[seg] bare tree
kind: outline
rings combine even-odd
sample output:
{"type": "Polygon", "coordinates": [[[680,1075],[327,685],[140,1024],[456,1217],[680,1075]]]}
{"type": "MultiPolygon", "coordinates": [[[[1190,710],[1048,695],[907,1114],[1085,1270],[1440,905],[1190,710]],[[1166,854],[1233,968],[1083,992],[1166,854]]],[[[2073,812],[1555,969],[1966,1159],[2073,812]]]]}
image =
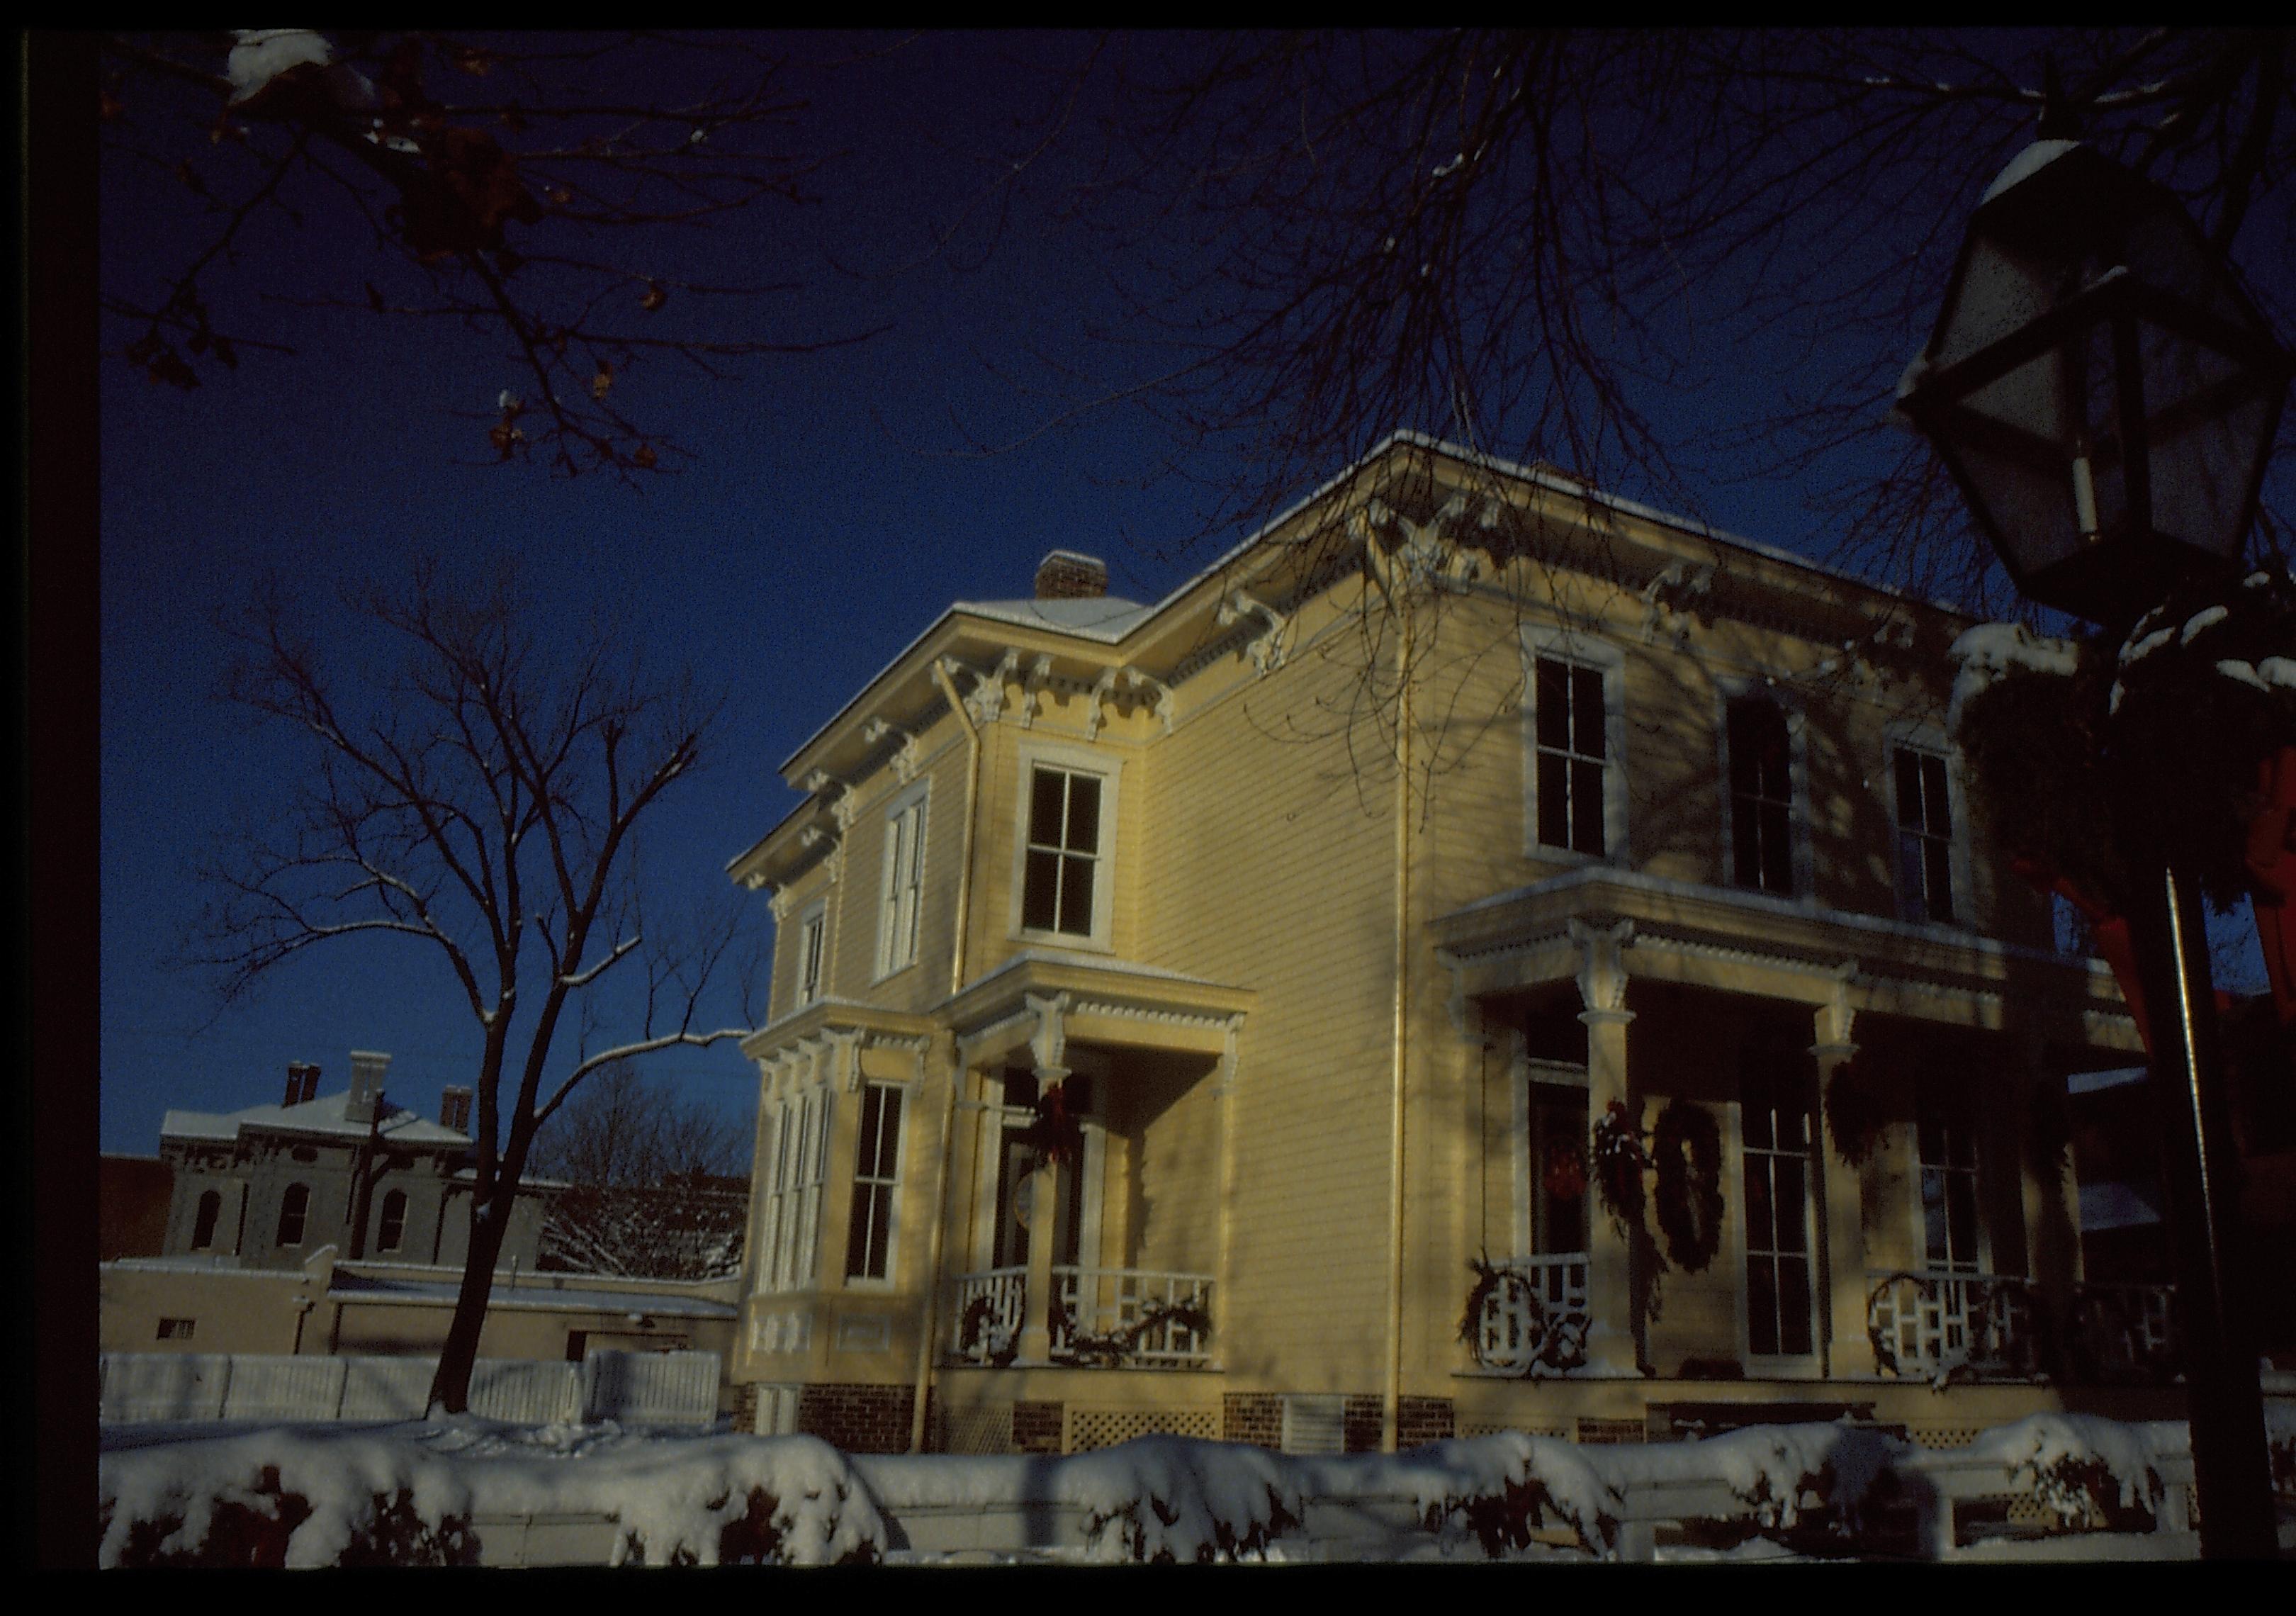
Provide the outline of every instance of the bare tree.
{"type": "Polygon", "coordinates": [[[751,37],[497,36],[272,29],[107,39],[102,107],[110,160],[172,174],[193,207],[196,245],[178,258],[126,266],[102,303],[128,335],[119,351],[154,380],[192,389],[208,366],[236,367],[242,349],[289,351],[258,314],[220,301],[215,283],[243,280],[266,225],[288,222],[303,232],[293,258],[318,284],[280,299],[443,325],[498,342],[522,381],[473,415],[496,461],[540,456],[559,473],[663,472],[687,450],[625,409],[627,374],[652,359],[674,360],[698,377],[719,377],[743,357],[816,351],[871,333],[814,340],[727,333],[710,306],[794,291],[787,278],[721,285],[678,273],[679,244],[699,228],[766,201],[804,202],[818,159],[792,149],[792,129],[807,103],[788,87],[790,59],[751,37]]]}
{"type": "MultiPolygon", "coordinates": [[[[2043,112],[2179,193],[2218,252],[2276,272],[2296,239],[2286,183],[2296,164],[2295,35],[2285,29],[1548,30],[1113,37],[1075,47],[1038,114],[985,174],[986,197],[1040,186],[1052,213],[1101,240],[1115,291],[1101,374],[1070,377],[1073,411],[1144,406],[1172,427],[1169,473],[1198,479],[1209,502],[1205,535],[1259,523],[1403,426],[1702,515],[1715,480],[1793,474],[1839,537],[1835,557],[1927,595],[2003,603],[2005,593],[1924,446],[1890,424],[1894,383],[1923,340],[1977,193],[2036,132],[2043,112]],[[1719,425],[1692,431],[1680,399],[1701,389],[1719,425]]],[[[2255,288],[2269,308],[2287,298],[2285,279],[2255,288]]],[[[1004,219],[1009,208],[974,207],[960,220],[1004,219]]]]}
{"type": "Polygon", "coordinates": [[[537,1136],[530,1162],[536,1172],[578,1185],[651,1188],[675,1178],[718,1177],[734,1175],[749,1144],[746,1129],[701,1102],[681,1098],[667,1080],[648,1074],[632,1061],[612,1062],[590,1079],[537,1136]]]}
{"type": "Polygon", "coordinates": [[[406,938],[433,953],[473,1019],[483,1042],[475,1078],[473,1210],[468,1257],[431,1396],[433,1407],[463,1411],[495,1268],[537,1136],[590,1072],[655,1050],[740,1038],[750,1022],[698,1030],[702,1000],[741,968],[730,925],[645,926],[635,845],[641,819],[701,760],[708,712],[688,681],[651,682],[608,630],[572,639],[537,633],[508,580],[464,598],[425,564],[402,592],[373,591],[355,602],[358,618],[399,653],[390,676],[362,688],[305,633],[282,590],[268,587],[230,628],[242,649],[222,687],[226,699],[306,735],[310,769],[275,824],[232,842],[206,872],[215,895],[193,932],[191,957],[216,970],[227,999],[308,949],[348,937],[406,938]],[[591,1029],[626,1016],[636,1035],[593,1049],[591,1029]],[[569,1011],[579,1021],[571,1055],[556,1053],[569,1011]],[[602,1009],[598,995],[619,983],[623,997],[602,1009]]]}

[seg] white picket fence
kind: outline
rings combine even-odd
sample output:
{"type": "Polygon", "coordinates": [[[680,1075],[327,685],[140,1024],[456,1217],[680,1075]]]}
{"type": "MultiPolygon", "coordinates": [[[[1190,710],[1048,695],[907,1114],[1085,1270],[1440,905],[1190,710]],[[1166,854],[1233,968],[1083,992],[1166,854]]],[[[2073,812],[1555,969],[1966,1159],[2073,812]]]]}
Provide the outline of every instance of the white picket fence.
{"type": "MultiPolygon", "coordinates": [[[[202,1421],[269,1423],[343,1420],[390,1421],[422,1418],[436,1359],[411,1358],[195,1354],[103,1354],[100,1359],[100,1420],[106,1423],[202,1421]]],[[[482,1417],[530,1424],[586,1423],[607,1419],[634,1424],[707,1428],[718,1416],[720,1356],[712,1350],[642,1353],[596,1351],[579,1363],[482,1358],[473,1366],[470,1410],[482,1417]]]]}

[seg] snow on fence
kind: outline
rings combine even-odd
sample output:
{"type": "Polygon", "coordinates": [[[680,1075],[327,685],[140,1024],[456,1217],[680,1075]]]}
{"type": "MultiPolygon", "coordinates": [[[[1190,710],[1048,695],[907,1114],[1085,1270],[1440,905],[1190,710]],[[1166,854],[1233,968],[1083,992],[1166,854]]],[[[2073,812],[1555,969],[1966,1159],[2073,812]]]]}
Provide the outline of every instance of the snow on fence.
{"type": "MultiPolygon", "coordinates": [[[[102,1564],[576,1564],[1043,1558],[1094,1562],[1237,1559],[1379,1560],[1464,1557],[1648,1560],[1665,1556],[1661,1535],[1806,1556],[1882,1554],[1928,1558],[2193,1558],[2198,1550],[2188,1512],[2191,1460],[2182,1423],[2125,1424],[2087,1415],[2040,1415],[1988,1431],[1966,1448],[1931,1451],[1879,1431],[1844,1424],[1753,1427],[1701,1441],[1588,1447],[1513,1431],[1442,1442],[1398,1455],[1308,1458],[1241,1445],[1160,1436],[1069,1458],[844,1456],[811,1437],[640,1437],[610,1426],[510,1429],[456,1419],[378,1432],[321,1426],[121,1448],[102,1460],[102,1564]],[[2064,1530],[2017,1542],[1972,1532],[2005,1499],[2017,1499],[2064,1530]]],[[[2273,1406],[2275,1470],[2284,1492],[2296,1468],[2296,1410],[2273,1406]]]]}
{"type": "MultiPolygon", "coordinates": [[[[424,1416],[435,1358],[265,1355],[104,1354],[100,1361],[100,1420],[105,1423],[225,1421],[244,1423],[419,1420],[424,1416]]],[[[567,1424],[611,1419],[627,1424],[706,1427],[717,1419],[720,1356],[709,1350],[641,1354],[595,1350],[579,1364],[483,1358],[473,1366],[470,1411],[483,1418],[522,1424],[567,1424]]]]}

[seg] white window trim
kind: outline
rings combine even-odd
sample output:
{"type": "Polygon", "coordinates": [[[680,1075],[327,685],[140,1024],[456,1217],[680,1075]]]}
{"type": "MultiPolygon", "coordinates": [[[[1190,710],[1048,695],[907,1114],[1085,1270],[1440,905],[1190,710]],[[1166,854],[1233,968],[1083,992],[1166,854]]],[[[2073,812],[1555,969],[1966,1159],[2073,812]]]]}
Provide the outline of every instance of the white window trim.
{"type": "Polygon", "coordinates": [[[1809,910],[1818,908],[1806,743],[1807,713],[1799,695],[1758,678],[1726,677],[1715,681],[1716,750],[1719,767],[1717,781],[1720,824],[1718,885],[1732,891],[1753,893],[1809,910]],[[1757,695],[1775,702],[1785,718],[1789,745],[1789,775],[1792,792],[1789,818],[1794,890],[1790,895],[1742,885],[1735,880],[1734,820],[1727,713],[1733,700],[1757,695]]]}
{"type": "Polygon", "coordinates": [[[828,1176],[829,1148],[835,1119],[834,1095],[826,1082],[797,1085],[764,1102],[774,1120],[770,1138],[771,1160],[758,1162],[759,1248],[756,1287],[761,1295],[812,1290],[818,1281],[822,1213],[828,1176]]]}
{"type": "Polygon", "coordinates": [[[1523,693],[1521,701],[1523,841],[1525,857],[1545,862],[1571,865],[1627,865],[1629,858],[1625,698],[1625,650],[1588,632],[1535,624],[1521,628],[1523,693]],[[1603,832],[1605,852],[1601,857],[1540,842],[1538,833],[1537,660],[1543,655],[1600,672],[1603,680],[1606,751],[1603,774],[1603,832]]]}
{"type": "Polygon", "coordinates": [[[1113,952],[1112,928],[1116,880],[1117,826],[1123,760],[1101,751],[1054,742],[1023,742],[1017,750],[1017,800],[1013,816],[1012,878],[1009,907],[1009,935],[1016,940],[1098,952],[1113,952]],[[1035,767],[1040,766],[1098,776],[1102,785],[1098,845],[1095,860],[1092,931],[1089,936],[1025,926],[1023,923],[1030,806],[1035,767]]]}
{"type": "Polygon", "coordinates": [[[1886,729],[1882,785],[1892,838],[1889,852],[1898,918],[1907,923],[1964,931],[1975,930],[1969,817],[1960,755],[1942,728],[1933,724],[1899,722],[1886,729]],[[1951,823],[1949,865],[1955,914],[1949,921],[1915,919],[1911,914],[1909,898],[1903,887],[1898,842],[1900,828],[1895,775],[1897,753],[1901,748],[1938,757],[1944,761],[1948,789],[1948,811],[1951,823]]]}
{"type": "Polygon", "coordinates": [[[924,874],[933,817],[929,807],[930,780],[921,780],[889,799],[883,808],[883,847],[880,861],[880,879],[876,899],[878,920],[873,981],[881,982],[917,963],[922,952],[924,874]],[[900,915],[894,883],[900,878],[896,867],[898,820],[913,810],[917,813],[917,833],[907,884],[915,890],[906,938],[900,935],[900,915]]]}
{"type": "Polygon", "coordinates": [[[811,902],[798,914],[795,931],[798,946],[792,1008],[804,1008],[826,997],[830,961],[830,940],[828,926],[828,904],[826,895],[811,902]],[[806,974],[808,963],[807,941],[808,932],[817,923],[820,928],[821,942],[817,958],[811,962],[816,968],[816,979],[808,993],[806,974]]]}
{"type": "Polygon", "coordinates": [[[862,1081],[863,1103],[857,1107],[853,1152],[854,1167],[847,1195],[849,1244],[852,1201],[865,1185],[884,1184],[889,1189],[884,1232],[884,1274],[881,1276],[856,1276],[841,1272],[852,1262],[853,1253],[847,1249],[840,1259],[840,1276],[846,1289],[859,1291],[893,1291],[898,1276],[903,1177],[908,1164],[907,1140],[914,1108],[914,1084],[902,1081],[872,1079],[862,1081]],[[865,1096],[870,1088],[882,1089],[898,1099],[900,1115],[893,1131],[893,1171],[889,1180],[865,1179],[860,1173],[860,1123],[866,1117],[865,1096]]]}

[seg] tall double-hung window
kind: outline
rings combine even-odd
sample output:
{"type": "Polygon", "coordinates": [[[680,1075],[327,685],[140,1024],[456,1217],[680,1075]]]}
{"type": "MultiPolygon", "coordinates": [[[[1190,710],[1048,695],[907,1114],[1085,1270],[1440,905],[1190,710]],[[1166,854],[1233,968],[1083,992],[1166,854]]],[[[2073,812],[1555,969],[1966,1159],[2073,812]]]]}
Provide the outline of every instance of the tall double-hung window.
{"type": "Polygon", "coordinates": [[[893,800],[886,818],[880,893],[880,919],[876,975],[883,978],[916,962],[921,921],[924,839],[926,827],[926,795],[921,786],[893,800]]]}
{"type": "Polygon", "coordinates": [[[1767,1033],[1750,1037],[1741,1054],[1742,1144],[1746,1271],[1745,1304],[1749,1350],[1756,1356],[1804,1356],[1814,1350],[1813,1298],[1813,1088],[1808,1057],[1792,1036],[1767,1033]]]}
{"type": "Polygon", "coordinates": [[[815,1003],[824,995],[826,959],[825,955],[826,902],[816,902],[803,913],[798,923],[798,970],[796,1004],[800,1006],[815,1003]]]}
{"type": "Polygon", "coordinates": [[[1122,760],[1103,752],[1040,744],[1025,747],[1021,757],[1020,811],[1015,853],[1018,874],[1012,921],[1017,935],[1102,947],[1111,942],[1117,798],[1122,760]]]}
{"type": "Polygon", "coordinates": [[[821,1204],[826,1173],[832,1095],[825,1087],[808,1087],[767,1103],[768,1136],[759,1155],[758,1170],[762,1179],[761,1214],[758,1234],[758,1288],[768,1292],[801,1289],[814,1284],[817,1272],[821,1204]]]}
{"type": "Polygon", "coordinates": [[[898,1085],[873,1083],[865,1086],[848,1236],[845,1274],[847,1278],[881,1280],[889,1278],[898,1177],[903,1091],[898,1085]]]}
{"type": "Polygon", "coordinates": [[[1617,858],[1622,854],[1624,792],[1620,772],[1621,656],[1614,649],[1591,637],[1533,628],[1525,630],[1527,716],[1527,852],[1556,849],[1595,858],[1617,858]]]}
{"type": "Polygon", "coordinates": [[[1792,738],[1787,714],[1775,700],[1761,693],[1730,699],[1726,707],[1726,748],[1728,796],[1731,881],[1735,886],[1783,896],[1795,895],[1795,806],[1792,738]]]}
{"type": "Polygon", "coordinates": [[[1934,752],[1900,745],[1893,753],[1899,899],[1906,918],[1919,922],[1950,922],[1955,915],[1953,869],[1954,833],[1946,758],[1934,752]]]}
{"type": "Polygon", "coordinates": [[[1974,1094],[1965,1082],[1939,1078],[1925,1085],[1920,1101],[1917,1121],[1921,1207],[1925,1267],[1933,1273],[1973,1274],[1983,1272],[1974,1094]]]}

